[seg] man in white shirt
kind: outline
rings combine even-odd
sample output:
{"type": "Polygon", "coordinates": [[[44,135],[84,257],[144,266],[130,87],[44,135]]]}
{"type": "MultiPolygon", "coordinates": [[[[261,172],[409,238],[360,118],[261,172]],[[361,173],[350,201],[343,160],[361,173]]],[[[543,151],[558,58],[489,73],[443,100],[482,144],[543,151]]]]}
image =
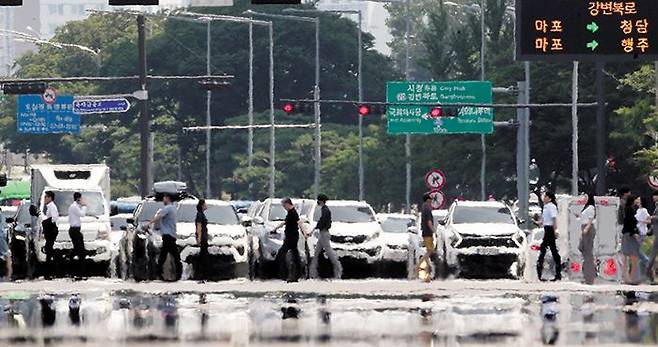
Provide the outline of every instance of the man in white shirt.
{"type": "Polygon", "coordinates": [[[46,191],[44,196],[45,210],[45,214],[42,221],[42,228],[45,240],[46,241],[44,249],[46,256],[45,273],[44,275],[45,279],[50,279],[55,269],[54,264],[54,253],[53,246],[58,234],[58,229],[56,224],[58,220],[59,216],[58,210],[56,204],[54,203],[55,195],[53,191],[46,191]]]}
{"type": "Polygon", "coordinates": [[[86,214],[86,205],[82,199],[81,193],[75,192],[73,195],[73,202],[68,209],[70,229],[69,227],[69,235],[73,245],[73,249],[70,256],[72,264],[77,257],[77,269],[75,269],[76,279],[81,279],[84,273],[85,252],[83,236],[81,232],[81,220],[86,214]]]}

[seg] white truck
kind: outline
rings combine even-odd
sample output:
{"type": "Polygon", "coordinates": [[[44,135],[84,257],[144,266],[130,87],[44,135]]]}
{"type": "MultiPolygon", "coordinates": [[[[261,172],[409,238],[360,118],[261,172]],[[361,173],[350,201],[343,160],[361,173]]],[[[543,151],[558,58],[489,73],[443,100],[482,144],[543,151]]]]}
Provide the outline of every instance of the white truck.
{"type": "MultiPolygon", "coordinates": [[[[620,232],[617,220],[617,215],[620,202],[618,197],[602,196],[604,197],[595,197],[596,207],[596,220],[595,224],[596,234],[594,241],[594,254],[598,280],[617,282],[621,280],[621,268],[619,254],[620,232]]],[[[586,201],[586,195],[579,196],[558,195],[558,234],[557,244],[562,260],[563,272],[570,280],[583,281],[582,271],[583,257],[578,248],[581,237],[581,224],[579,217],[586,201]]],[[[533,278],[536,278],[535,266],[543,236],[543,229],[536,228],[530,243],[530,260],[533,265],[528,267],[533,273],[533,278]]],[[[544,278],[553,278],[554,268],[550,250],[547,250],[544,266],[544,278]]]]}
{"type": "MultiPolygon", "coordinates": [[[[111,275],[116,269],[113,259],[117,252],[122,233],[112,233],[110,222],[110,177],[109,168],[101,163],[90,165],[35,165],[31,167],[31,201],[43,214],[45,191],[52,191],[55,195],[55,202],[60,216],[57,222],[59,232],[54,245],[57,263],[67,264],[70,260],[70,254],[73,248],[69,233],[68,209],[73,201],[73,193],[80,192],[87,207],[86,216],[82,218],[81,231],[83,235],[88,264],[85,268],[95,274],[111,275]]],[[[39,271],[46,259],[44,251],[45,241],[41,228],[40,218],[34,217],[32,225],[37,226],[38,232],[34,240],[35,246],[31,259],[35,264],[35,276],[39,275],[39,271]]],[[[53,275],[66,275],[65,270],[71,266],[57,266],[58,273],[53,275]]]]}

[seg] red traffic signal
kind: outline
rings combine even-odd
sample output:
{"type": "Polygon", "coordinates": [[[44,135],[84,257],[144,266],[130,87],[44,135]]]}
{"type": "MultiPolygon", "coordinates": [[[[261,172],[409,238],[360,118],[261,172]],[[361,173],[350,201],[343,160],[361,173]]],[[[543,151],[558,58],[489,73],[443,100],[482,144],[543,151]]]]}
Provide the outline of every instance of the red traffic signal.
{"type": "Polygon", "coordinates": [[[442,108],[438,107],[437,107],[430,109],[430,114],[431,118],[435,118],[433,119],[439,118],[443,116],[443,112],[442,108]]]}
{"type": "Polygon", "coordinates": [[[370,106],[366,105],[359,105],[358,108],[358,113],[362,116],[367,116],[369,113],[370,115],[370,106]]]}
{"type": "Polygon", "coordinates": [[[293,112],[295,108],[293,104],[291,103],[285,103],[283,106],[283,111],[286,113],[291,113],[293,112]]]}

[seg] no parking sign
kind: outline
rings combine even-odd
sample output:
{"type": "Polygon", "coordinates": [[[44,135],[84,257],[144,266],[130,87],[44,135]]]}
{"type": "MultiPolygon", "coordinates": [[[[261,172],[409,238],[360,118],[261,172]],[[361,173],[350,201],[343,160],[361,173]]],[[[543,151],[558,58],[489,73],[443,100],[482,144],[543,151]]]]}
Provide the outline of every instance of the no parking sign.
{"type": "Polygon", "coordinates": [[[648,177],[648,183],[650,187],[654,189],[658,189],[658,176],[650,175],[648,177]]]}
{"type": "Polygon", "coordinates": [[[445,206],[446,199],[445,194],[441,191],[436,190],[430,192],[431,201],[431,205],[432,209],[436,210],[441,209],[445,206]]]}
{"type": "Polygon", "coordinates": [[[426,173],[425,178],[425,183],[428,188],[433,191],[435,190],[439,190],[445,185],[446,181],[446,176],[441,170],[437,169],[433,169],[426,173]]]}

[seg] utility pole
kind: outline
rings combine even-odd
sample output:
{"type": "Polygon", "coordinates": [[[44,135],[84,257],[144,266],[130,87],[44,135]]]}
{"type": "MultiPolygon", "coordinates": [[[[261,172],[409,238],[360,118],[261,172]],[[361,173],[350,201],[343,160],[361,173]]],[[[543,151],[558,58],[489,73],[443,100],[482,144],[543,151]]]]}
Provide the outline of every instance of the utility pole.
{"type": "Polygon", "coordinates": [[[572,104],[573,102],[572,111],[572,169],[571,194],[574,196],[578,195],[578,170],[579,166],[578,149],[578,109],[577,105],[578,101],[578,82],[579,64],[578,60],[573,62],[572,83],[572,104]]]}
{"type": "Polygon", "coordinates": [[[606,130],[605,107],[604,73],[605,64],[601,62],[596,62],[596,81],[595,79],[597,108],[596,117],[597,130],[596,133],[596,153],[597,169],[596,194],[600,196],[606,195],[607,191],[606,178],[607,171],[606,164],[606,130]]]}
{"type": "Polygon", "coordinates": [[[274,107],[274,58],[273,30],[273,26],[272,22],[269,22],[269,58],[270,66],[269,75],[270,81],[269,85],[270,99],[270,121],[271,125],[270,132],[270,171],[269,194],[269,198],[274,198],[275,192],[275,176],[276,172],[275,163],[275,154],[276,150],[275,139],[275,130],[274,107]]]}
{"type": "MultiPolygon", "coordinates": [[[[529,222],[528,208],[529,202],[529,148],[527,144],[529,129],[529,114],[526,108],[517,108],[517,120],[518,124],[517,137],[517,156],[516,160],[517,170],[517,185],[519,216],[525,223],[529,222]]],[[[520,104],[527,104],[528,95],[526,93],[527,89],[526,82],[517,82],[518,91],[517,102],[520,104]]],[[[525,225],[527,229],[528,224],[525,225]]]]}
{"type": "MultiPolygon", "coordinates": [[[[480,7],[481,41],[480,59],[481,75],[480,77],[481,81],[485,81],[485,55],[486,39],[485,16],[485,0],[481,0],[480,7]]],[[[481,151],[482,155],[481,162],[481,171],[480,175],[481,193],[481,199],[482,201],[486,200],[486,139],[484,134],[481,134],[481,151]]]]}
{"type": "MultiPolygon", "coordinates": [[[[249,24],[249,75],[248,98],[248,121],[250,126],[253,125],[253,113],[254,109],[253,100],[253,77],[254,79],[253,66],[254,55],[253,48],[253,24],[250,20],[249,24]]],[[[251,167],[253,163],[253,143],[254,135],[253,128],[248,128],[248,141],[247,145],[248,159],[248,166],[251,167]]]]}
{"type": "MultiPolygon", "coordinates": [[[[211,173],[211,131],[209,128],[206,132],[206,198],[211,198],[212,196],[211,185],[210,181],[211,173]]],[[[211,21],[207,21],[207,40],[206,73],[209,77],[211,74],[211,21]]],[[[206,92],[207,105],[206,110],[206,126],[210,127],[212,125],[211,120],[211,102],[212,92],[210,88],[206,92]]]]}
{"type": "MultiPolygon", "coordinates": [[[[407,214],[411,212],[410,204],[411,206],[411,137],[408,133],[405,137],[405,146],[406,168],[406,176],[405,197],[406,203],[405,210],[407,214]]],[[[410,0],[406,0],[405,21],[405,78],[408,82],[410,79],[410,42],[409,38],[410,32],[410,19],[411,15],[410,6],[410,0]]]]}
{"type": "MultiPolygon", "coordinates": [[[[359,137],[359,144],[358,148],[359,156],[359,168],[358,172],[359,186],[359,200],[365,200],[364,173],[363,150],[364,141],[363,140],[363,118],[359,113],[358,117],[359,137]]],[[[358,10],[358,32],[357,36],[358,52],[358,100],[360,104],[363,100],[362,73],[362,14],[361,10],[358,10]]]]}
{"type": "MultiPolygon", "coordinates": [[[[153,178],[153,169],[152,165],[153,151],[150,129],[150,121],[148,105],[148,96],[140,101],[140,159],[141,163],[140,180],[140,194],[144,197],[151,193],[153,178]]],[[[137,15],[138,37],[139,64],[139,78],[140,88],[146,95],[147,89],[147,67],[145,27],[145,19],[144,15],[137,15]]]]}
{"type": "MultiPolygon", "coordinates": [[[[320,192],[321,161],[322,156],[321,153],[321,133],[320,122],[321,124],[320,103],[318,101],[314,103],[315,129],[315,155],[314,168],[315,172],[314,179],[314,195],[317,196],[320,192]]],[[[319,100],[320,98],[320,34],[319,36],[320,28],[320,19],[316,17],[315,26],[315,76],[314,99],[319,100]]]]}

